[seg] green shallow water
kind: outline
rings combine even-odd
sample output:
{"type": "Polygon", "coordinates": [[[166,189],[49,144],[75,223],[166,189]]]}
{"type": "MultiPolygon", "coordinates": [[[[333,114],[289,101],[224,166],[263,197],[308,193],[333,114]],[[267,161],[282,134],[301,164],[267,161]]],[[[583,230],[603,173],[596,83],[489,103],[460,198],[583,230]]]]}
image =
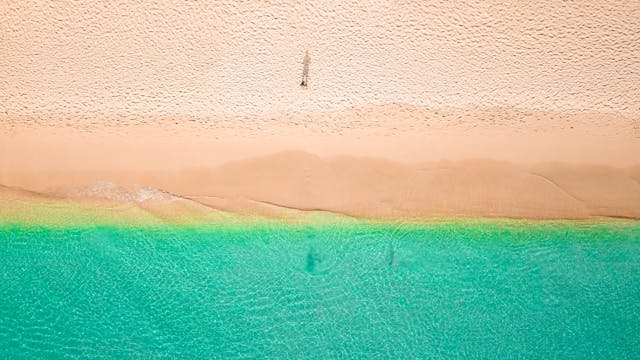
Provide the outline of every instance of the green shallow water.
{"type": "Polygon", "coordinates": [[[0,358],[104,357],[109,358],[471,358],[637,358],[640,351],[640,223],[583,224],[575,223],[539,224],[478,222],[403,226],[360,224],[307,227],[269,225],[228,228],[134,228],[96,227],[53,229],[30,226],[0,226],[0,358]]]}

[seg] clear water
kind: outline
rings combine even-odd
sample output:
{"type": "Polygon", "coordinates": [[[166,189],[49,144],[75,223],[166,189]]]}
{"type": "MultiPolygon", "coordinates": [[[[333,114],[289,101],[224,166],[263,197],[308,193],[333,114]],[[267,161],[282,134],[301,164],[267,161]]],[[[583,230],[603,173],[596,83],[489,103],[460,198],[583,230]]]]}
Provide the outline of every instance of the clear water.
{"type": "Polygon", "coordinates": [[[99,228],[53,229],[7,225],[0,227],[0,358],[104,357],[109,358],[459,358],[639,358],[640,348],[640,223],[586,225],[569,223],[540,225],[479,223],[467,225],[461,223],[417,226],[350,225],[301,228],[273,225],[242,229],[188,228],[99,228]]]}

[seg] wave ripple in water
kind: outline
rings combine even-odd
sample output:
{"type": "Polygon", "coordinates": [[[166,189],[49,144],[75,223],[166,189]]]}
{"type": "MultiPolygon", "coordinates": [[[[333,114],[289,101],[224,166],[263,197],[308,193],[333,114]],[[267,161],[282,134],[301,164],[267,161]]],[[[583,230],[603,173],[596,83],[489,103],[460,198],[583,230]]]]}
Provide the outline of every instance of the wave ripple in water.
{"type": "Polygon", "coordinates": [[[0,358],[67,356],[77,357],[148,358],[152,357],[209,358],[235,357],[330,358],[376,357],[385,358],[535,357],[590,358],[630,358],[640,352],[640,302],[640,225],[621,225],[525,227],[484,225],[472,226],[454,225],[400,229],[375,226],[295,229],[290,227],[238,230],[97,228],[58,230],[6,226],[0,229],[0,358]]]}

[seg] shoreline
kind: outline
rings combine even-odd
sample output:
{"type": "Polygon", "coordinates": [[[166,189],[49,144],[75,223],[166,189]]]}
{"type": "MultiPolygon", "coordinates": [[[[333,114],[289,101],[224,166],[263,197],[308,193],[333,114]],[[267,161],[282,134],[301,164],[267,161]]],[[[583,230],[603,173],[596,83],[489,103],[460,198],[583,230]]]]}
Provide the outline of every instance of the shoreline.
{"type": "Polygon", "coordinates": [[[227,231],[232,232],[250,230],[263,231],[271,229],[312,230],[333,229],[388,229],[396,231],[405,231],[443,228],[491,228],[495,230],[541,229],[594,229],[602,227],[640,230],[640,219],[611,218],[603,217],[588,219],[536,219],[485,217],[437,217],[407,220],[369,219],[363,218],[346,220],[325,215],[318,217],[311,216],[303,220],[292,221],[287,219],[281,219],[241,216],[234,214],[227,214],[230,218],[214,221],[164,221],[154,222],[126,219],[115,220],[107,216],[100,217],[93,214],[76,214],[76,218],[67,218],[63,221],[54,220],[38,221],[25,217],[4,215],[0,220],[0,231],[10,229],[38,229],[50,231],[105,229],[152,231],[189,230],[206,232],[227,231]]]}
{"type": "Polygon", "coordinates": [[[596,217],[640,218],[640,184],[637,179],[637,168],[619,169],[598,165],[542,164],[530,167],[488,160],[437,163],[413,167],[376,159],[339,158],[327,159],[300,152],[286,152],[267,157],[232,163],[215,169],[186,169],[182,171],[158,173],[150,172],[137,174],[129,172],[101,173],[73,173],[57,178],[44,172],[36,179],[49,187],[28,189],[34,193],[5,186],[2,196],[6,198],[50,198],[80,202],[142,205],[154,213],[181,211],[180,207],[163,204],[181,205],[185,212],[205,212],[211,210],[270,217],[287,217],[292,214],[319,211],[357,218],[406,219],[432,217],[497,217],[543,219],[585,219],[596,217]]]}
{"type": "Polygon", "coordinates": [[[610,114],[534,111],[512,108],[431,109],[403,102],[380,105],[355,106],[348,109],[317,113],[287,113],[244,119],[157,119],[141,124],[127,118],[102,122],[97,119],[66,119],[60,127],[54,119],[0,121],[0,187],[0,199],[58,199],[93,206],[139,207],[140,216],[158,219],[216,219],[224,214],[296,221],[311,213],[323,212],[348,218],[399,221],[435,218],[587,219],[604,217],[640,219],[640,175],[638,118],[610,114]]]}
{"type": "Polygon", "coordinates": [[[0,206],[5,214],[20,208],[25,217],[34,217],[36,212],[48,208],[28,209],[39,204],[48,204],[49,208],[66,207],[80,209],[106,216],[182,222],[218,221],[232,217],[295,221],[324,216],[353,220],[366,219],[390,221],[420,221],[436,218],[500,218],[542,220],[583,220],[606,218],[640,219],[640,167],[616,168],[600,165],[581,165],[558,163],[545,163],[528,166],[492,160],[447,161],[409,165],[382,159],[346,156],[322,157],[300,151],[289,151],[229,163],[215,168],[194,168],[177,171],[133,173],[128,171],[98,172],[68,171],[55,176],[44,171],[36,176],[27,176],[21,181],[31,187],[0,185],[0,206]]]}
{"type": "MultiPolygon", "coordinates": [[[[491,226],[501,228],[536,228],[557,227],[588,228],[602,226],[627,227],[640,225],[640,219],[634,218],[606,217],[595,217],[580,219],[546,219],[480,216],[441,216],[392,218],[350,217],[325,211],[312,211],[308,212],[292,210],[287,216],[267,216],[256,214],[244,214],[212,209],[187,212],[168,212],[161,216],[135,204],[107,202],[83,202],[66,199],[44,198],[46,200],[7,199],[0,196],[0,229],[21,228],[57,230],[74,229],[78,230],[103,228],[151,230],[190,229],[207,231],[255,229],[284,228],[294,229],[351,228],[374,228],[421,229],[446,226],[473,227],[491,226]]],[[[174,204],[167,202],[154,204],[160,209],[169,210],[174,204]]]]}

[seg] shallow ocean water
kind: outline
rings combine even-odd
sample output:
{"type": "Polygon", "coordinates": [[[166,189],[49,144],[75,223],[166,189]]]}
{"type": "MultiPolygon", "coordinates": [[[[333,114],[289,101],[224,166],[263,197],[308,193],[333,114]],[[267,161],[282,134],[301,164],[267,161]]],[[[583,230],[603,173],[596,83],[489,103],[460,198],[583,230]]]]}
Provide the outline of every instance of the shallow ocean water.
{"type": "Polygon", "coordinates": [[[540,223],[536,224],[479,222],[423,225],[348,225],[295,227],[276,224],[243,228],[150,228],[94,227],[55,229],[34,226],[0,225],[0,358],[104,357],[109,358],[493,358],[636,358],[640,352],[640,223],[540,223]]]}

